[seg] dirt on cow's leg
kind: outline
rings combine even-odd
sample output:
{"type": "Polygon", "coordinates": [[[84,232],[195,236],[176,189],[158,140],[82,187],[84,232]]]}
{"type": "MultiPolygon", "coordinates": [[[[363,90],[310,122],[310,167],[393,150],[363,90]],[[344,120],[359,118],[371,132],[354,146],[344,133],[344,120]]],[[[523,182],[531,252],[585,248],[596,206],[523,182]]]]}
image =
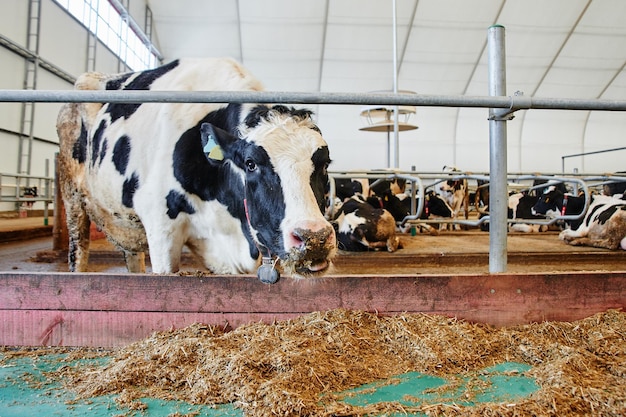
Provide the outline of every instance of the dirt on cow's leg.
{"type": "Polygon", "coordinates": [[[145,256],[145,252],[137,252],[123,251],[126,264],[128,271],[132,273],[146,273],[145,256]]]}
{"type": "MultiPolygon", "coordinates": [[[[67,222],[69,238],[68,259],[68,267],[70,272],[87,272],[89,256],[90,234],[90,221],[88,216],[84,210],[67,210],[67,222]]],[[[66,208],[68,205],[66,200],[66,202],[66,208]]]]}

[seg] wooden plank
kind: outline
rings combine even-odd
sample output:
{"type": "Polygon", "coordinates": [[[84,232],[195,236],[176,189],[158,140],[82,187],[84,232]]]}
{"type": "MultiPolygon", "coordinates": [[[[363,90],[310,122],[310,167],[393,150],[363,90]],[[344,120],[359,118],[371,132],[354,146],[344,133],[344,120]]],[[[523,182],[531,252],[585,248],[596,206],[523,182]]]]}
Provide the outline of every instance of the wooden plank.
{"type": "Polygon", "coordinates": [[[211,323],[228,329],[236,327],[242,324],[263,321],[270,323],[274,320],[281,320],[296,316],[295,314],[262,314],[194,313],[142,312],[96,311],[37,310],[0,310],[0,344],[7,346],[75,346],[98,347],[120,347],[149,336],[154,332],[185,327],[194,323],[211,323]]]}
{"type": "Polygon", "coordinates": [[[373,311],[383,314],[414,312],[449,315],[468,320],[502,326],[549,320],[572,321],[612,308],[624,308],[626,304],[626,272],[580,272],[545,274],[445,275],[366,276],[349,275],[297,280],[285,277],[273,285],[262,284],[255,276],[214,276],[200,277],[171,275],[89,274],[50,273],[41,274],[0,272],[0,345],[77,344],[81,345],[116,346],[145,336],[154,330],[182,326],[198,321],[219,325],[229,324],[233,327],[252,321],[271,321],[315,311],[339,308],[373,311]]]}
{"type": "Polygon", "coordinates": [[[305,279],[284,278],[274,285],[263,284],[256,277],[236,275],[199,277],[171,275],[90,274],[50,273],[41,274],[0,272],[0,309],[31,309],[129,311],[210,312],[301,312],[334,308],[365,309],[373,311],[449,311],[453,312],[483,308],[515,309],[547,306],[554,303],[565,305],[616,306],[623,305],[626,295],[626,273],[614,272],[597,273],[581,272],[540,274],[428,275],[373,276],[353,275],[305,279]]]}
{"type": "MultiPolygon", "coordinates": [[[[153,312],[85,311],[51,310],[0,310],[0,345],[7,346],[74,346],[111,348],[123,346],[146,337],[154,332],[185,327],[194,323],[206,323],[220,326],[226,329],[231,329],[246,324],[258,322],[271,323],[275,321],[293,318],[306,313],[185,313],[153,312]]],[[[459,312],[455,317],[473,322],[492,323],[502,322],[502,316],[512,320],[512,311],[475,310],[459,312]]],[[[563,318],[563,311],[527,311],[525,316],[535,319],[540,317],[544,320],[572,320],[587,317],[595,311],[587,309],[574,308],[567,311],[567,319],[563,318]]],[[[448,312],[427,311],[422,313],[452,315],[448,312]]],[[[394,312],[377,312],[382,315],[390,315],[394,312]]]]}

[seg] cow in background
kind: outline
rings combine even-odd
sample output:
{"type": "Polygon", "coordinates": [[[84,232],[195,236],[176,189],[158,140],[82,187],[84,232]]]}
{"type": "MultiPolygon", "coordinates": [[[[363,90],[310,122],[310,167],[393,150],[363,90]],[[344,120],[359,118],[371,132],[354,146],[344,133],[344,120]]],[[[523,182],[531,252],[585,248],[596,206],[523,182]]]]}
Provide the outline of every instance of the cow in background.
{"type": "MultiPolygon", "coordinates": [[[[411,215],[411,196],[406,193],[406,181],[396,178],[392,180],[378,180],[370,187],[371,193],[367,200],[372,206],[386,209],[398,223],[403,221],[406,217],[411,215]]],[[[419,217],[420,220],[435,219],[449,219],[454,217],[454,212],[446,200],[432,190],[425,193],[422,212],[419,217]]],[[[425,223],[416,223],[420,231],[425,230],[432,235],[439,235],[439,230],[425,223]]],[[[405,232],[410,228],[408,224],[399,230],[405,232]]],[[[416,208],[419,204],[419,196],[414,203],[416,208]]]]}
{"type": "MultiPolygon", "coordinates": [[[[70,237],[69,266],[71,271],[87,271],[90,218],[125,255],[129,272],[145,272],[144,252],[149,249],[153,273],[170,273],[179,270],[182,248],[186,245],[214,273],[250,273],[268,258],[292,274],[313,274],[325,271],[336,250],[335,230],[322,214],[328,182],[327,168],[330,161],[328,148],[309,111],[280,106],[195,103],[71,103],[63,106],[59,114],[57,126],[61,146],[60,175],[70,237]]],[[[263,86],[244,68],[231,59],[180,59],[153,70],[115,75],[88,73],[78,77],[76,88],[80,90],[260,91],[263,86]]]]}
{"type": "MultiPolygon", "coordinates": [[[[453,218],[458,218],[462,208],[464,209],[465,220],[469,218],[469,197],[468,182],[466,178],[462,178],[458,179],[450,179],[441,183],[436,187],[437,193],[443,197],[453,209],[453,218]]],[[[454,173],[463,173],[455,167],[444,166],[443,171],[453,174],[454,173]]],[[[454,230],[460,230],[460,225],[456,224],[454,226],[454,230]]],[[[447,229],[447,225],[443,223],[443,230],[447,229]]]]}
{"type": "MultiPolygon", "coordinates": [[[[604,248],[613,250],[621,248],[626,251],[626,201],[609,196],[595,195],[583,219],[573,224],[571,228],[565,229],[559,234],[559,238],[571,245],[580,245],[604,248]]],[[[534,212],[546,214],[550,217],[554,217],[560,214],[567,214],[564,203],[568,198],[559,190],[548,188],[534,207],[534,212]]],[[[583,197],[568,197],[573,198],[584,199],[583,197]]],[[[578,213],[582,213],[582,209],[578,213]]]]}
{"type": "Polygon", "coordinates": [[[552,189],[558,190],[564,194],[568,193],[569,191],[565,183],[558,181],[546,179],[534,179],[532,185],[532,190],[530,191],[530,195],[538,196],[539,197],[543,195],[548,187],[552,187],[552,189]],[[541,185],[545,185],[542,188],[541,185]]]}
{"type": "MultiPolygon", "coordinates": [[[[550,218],[554,218],[560,215],[562,216],[566,215],[570,216],[579,215],[583,213],[585,206],[585,197],[581,196],[575,196],[564,192],[558,187],[553,185],[545,188],[543,194],[539,196],[537,202],[532,209],[532,213],[536,215],[545,215],[550,218]]],[[[565,220],[565,226],[576,230],[582,223],[584,219],[576,220],[565,220]]]]}
{"type": "MultiPolygon", "coordinates": [[[[508,218],[514,220],[538,220],[545,219],[545,216],[533,213],[532,209],[539,199],[539,197],[523,192],[510,195],[508,201],[508,218]]],[[[509,228],[510,231],[527,233],[535,233],[549,230],[547,225],[527,223],[510,223],[509,228]]]]}
{"type": "MultiPolygon", "coordinates": [[[[626,195],[626,181],[614,181],[603,185],[603,194],[609,196],[614,196],[620,198],[626,195]]],[[[626,172],[617,172],[616,175],[622,176],[626,176],[626,172]]]]}
{"type": "Polygon", "coordinates": [[[399,238],[396,234],[396,221],[386,209],[373,207],[361,194],[357,193],[345,201],[337,213],[333,221],[335,228],[339,249],[349,251],[363,251],[385,249],[390,252],[396,251],[400,244],[399,238]]]}
{"type": "Polygon", "coordinates": [[[367,180],[347,178],[334,178],[335,186],[335,194],[336,198],[342,202],[350,198],[357,193],[358,193],[366,197],[369,193],[369,188],[367,180]]]}
{"type": "MultiPolygon", "coordinates": [[[[507,218],[511,220],[538,220],[545,219],[545,216],[533,213],[532,209],[540,198],[527,192],[513,192],[508,196],[507,218]]],[[[518,222],[510,222],[507,230],[514,232],[533,233],[546,231],[550,228],[546,225],[518,222]]],[[[489,225],[487,221],[480,224],[481,231],[489,231],[489,225]]],[[[485,210],[479,214],[479,219],[489,215],[488,205],[485,210]]]]}
{"type": "Polygon", "coordinates": [[[483,180],[477,179],[477,186],[473,201],[474,201],[474,206],[476,211],[479,215],[488,213],[488,208],[490,195],[489,184],[489,180],[483,180]]]}

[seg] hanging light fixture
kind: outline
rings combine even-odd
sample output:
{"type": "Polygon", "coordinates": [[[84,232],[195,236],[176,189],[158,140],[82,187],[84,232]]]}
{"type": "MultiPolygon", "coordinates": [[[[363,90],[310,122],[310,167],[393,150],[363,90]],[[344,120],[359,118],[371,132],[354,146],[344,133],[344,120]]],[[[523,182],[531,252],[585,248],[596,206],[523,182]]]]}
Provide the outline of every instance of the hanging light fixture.
{"type": "MultiPolygon", "coordinates": [[[[391,153],[391,134],[393,131],[395,138],[395,150],[394,164],[397,169],[399,162],[399,144],[397,138],[399,132],[418,129],[417,125],[409,123],[410,117],[416,113],[416,107],[405,105],[391,106],[375,105],[362,106],[360,115],[366,119],[366,125],[360,128],[361,131],[378,132],[387,132],[387,145],[386,149],[387,163],[388,168],[392,168],[391,153]],[[397,107],[397,117],[395,117],[395,110],[397,107]],[[397,131],[395,130],[397,125],[397,131]]],[[[416,94],[415,92],[404,90],[399,90],[397,94],[416,94]]],[[[376,91],[372,93],[391,93],[383,91],[376,91]]]]}
{"type": "MultiPolygon", "coordinates": [[[[392,106],[370,105],[361,108],[361,116],[365,117],[368,122],[367,125],[359,129],[364,131],[383,132],[387,132],[387,167],[392,168],[391,147],[391,141],[390,132],[394,133],[394,158],[393,168],[399,168],[399,132],[417,129],[418,127],[409,123],[409,117],[417,111],[415,106],[406,106],[396,105],[392,106]]],[[[393,38],[392,42],[393,52],[393,91],[385,93],[402,94],[416,94],[415,92],[404,90],[398,90],[397,38],[397,31],[396,0],[392,1],[392,32],[393,38]]],[[[384,93],[383,91],[373,93],[384,93]]]]}
{"type": "MultiPolygon", "coordinates": [[[[394,132],[394,106],[372,105],[362,106],[360,115],[365,118],[367,124],[359,129],[363,131],[382,132],[394,132]]],[[[418,129],[418,126],[409,123],[410,117],[416,113],[416,106],[400,105],[398,108],[398,131],[405,131],[418,129]]],[[[397,94],[416,94],[415,92],[404,90],[399,90],[397,94]]],[[[371,93],[393,93],[390,91],[375,91],[371,93]]]]}

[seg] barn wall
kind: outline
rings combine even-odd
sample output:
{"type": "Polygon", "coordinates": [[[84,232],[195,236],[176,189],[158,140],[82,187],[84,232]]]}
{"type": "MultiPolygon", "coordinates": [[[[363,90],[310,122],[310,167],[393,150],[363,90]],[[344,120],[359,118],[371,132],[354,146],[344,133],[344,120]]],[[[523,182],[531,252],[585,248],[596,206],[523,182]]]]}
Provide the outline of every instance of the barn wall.
{"type": "MultiPolygon", "coordinates": [[[[88,31],[82,25],[52,0],[41,0],[39,51],[40,57],[75,77],[86,71],[88,31]]],[[[58,140],[55,126],[60,104],[46,103],[35,103],[34,140],[31,155],[31,175],[45,176],[46,159],[49,163],[49,175],[53,175],[54,158],[58,148],[58,140]]],[[[19,152],[19,133],[21,129],[22,103],[0,103],[0,173],[17,174],[19,152]]],[[[0,35],[13,43],[25,48],[27,44],[28,0],[3,0],[0,16],[0,35]]],[[[22,89],[24,85],[25,59],[17,53],[0,45],[0,89],[22,89]]],[[[117,57],[98,41],[96,48],[95,70],[103,72],[117,72],[124,69],[119,63],[117,57]]],[[[37,88],[44,90],[60,90],[74,88],[69,82],[39,67],[37,75],[37,88]]],[[[145,23],[145,0],[131,0],[128,5],[134,18],[141,26],[145,23]]],[[[0,203],[0,212],[15,210],[15,203],[0,203]]],[[[39,209],[43,208],[43,203],[38,203],[34,208],[39,209]]],[[[4,179],[3,186],[12,181],[4,179]]],[[[2,194],[13,193],[9,189],[2,194]]]]}

